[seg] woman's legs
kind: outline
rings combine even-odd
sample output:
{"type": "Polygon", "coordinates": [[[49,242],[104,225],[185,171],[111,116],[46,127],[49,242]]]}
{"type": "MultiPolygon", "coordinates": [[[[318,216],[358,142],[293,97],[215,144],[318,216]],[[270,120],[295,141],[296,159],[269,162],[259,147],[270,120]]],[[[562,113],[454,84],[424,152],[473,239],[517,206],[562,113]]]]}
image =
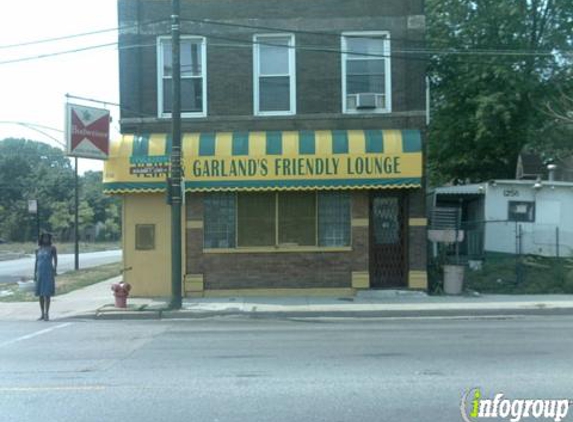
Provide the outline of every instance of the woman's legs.
{"type": "Polygon", "coordinates": [[[51,297],[47,296],[45,298],[44,316],[44,320],[47,321],[49,321],[49,311],[51,299],[51,297]]]}
{"type": "Polygon", "coordinates": [[[45,316],[45,310],[44,312],[45,306],[45,301],[43,296],[40,296],[39,298],[39,302],[41,310],[41,317],[37,320],[43,320],[45,316]]]}

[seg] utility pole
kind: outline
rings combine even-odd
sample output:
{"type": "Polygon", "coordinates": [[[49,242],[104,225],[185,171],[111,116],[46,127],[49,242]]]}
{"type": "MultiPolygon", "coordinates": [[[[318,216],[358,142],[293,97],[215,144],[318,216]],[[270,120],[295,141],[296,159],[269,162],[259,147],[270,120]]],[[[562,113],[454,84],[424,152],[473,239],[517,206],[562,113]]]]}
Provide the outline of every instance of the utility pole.
{"type": "Polygon", "coordinates": [[[180,73],[180,4],[179,0],[172,0],[171,28],[172,38],[172,136],[171,171],[170,185],[167,186],[171,199],[171,222],[172,258],[171,262],[172,266],[172,291],[170,307],[173,309],[180,309],[182,304],[182,278],[181,217],[182,200],[181,183],[182,174],[181,165],[181,93],[180,86],[181,82],[180,73]]]}

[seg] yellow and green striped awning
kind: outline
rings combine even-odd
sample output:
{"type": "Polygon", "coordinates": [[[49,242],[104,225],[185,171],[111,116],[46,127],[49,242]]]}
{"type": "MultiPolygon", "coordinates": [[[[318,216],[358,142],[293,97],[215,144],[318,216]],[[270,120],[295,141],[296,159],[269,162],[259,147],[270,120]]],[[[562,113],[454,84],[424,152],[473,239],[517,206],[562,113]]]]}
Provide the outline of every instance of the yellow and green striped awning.
{"type": "MultiPolygon", "coordinates": [[[[279,190],[324,189],[404,188],[421,187],[422,167],[421,136],[418,130],[337,130],[333,131],[292,131],[189,133],[182,136],[185,185],[186,191],[279,190]]],[[[110,145],[110,156],[105,165],[104,184],[107,193],[143,192],[157,192],[165,190],[170,163],[171,137],[165,134],[126,135],[110,145]]]]}

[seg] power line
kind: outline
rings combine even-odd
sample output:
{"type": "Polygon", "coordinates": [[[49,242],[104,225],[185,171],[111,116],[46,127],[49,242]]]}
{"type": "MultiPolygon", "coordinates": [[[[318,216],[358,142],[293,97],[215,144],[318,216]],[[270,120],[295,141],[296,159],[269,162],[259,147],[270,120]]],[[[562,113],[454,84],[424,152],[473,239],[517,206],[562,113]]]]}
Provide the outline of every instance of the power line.
{"type": "MultiPolygon", "coordinates": [[[[473,50],[414,48],[407,49],[403,48],[393,49],[390,54],[360,53],[338,49],[326,48],[322,46],[312,46],[304,47],[299,45],[287,46],[281,46],[298,50],[342,54],[351,54],[355,56],[389,58],[404,54],[403,59],[408,59],[407,55],[424,55],[429,56],[433,55],[452,56],[479,56],[552,57],[559,53],[568,53],[569,51],[556,50],[552,52],[532,50],[473,50]]],[[[239,24],[218,21],[207,19],[184,19],[191,22],[198,23],[274,31],[342,37],[342,33],[295,30],[289,28],[284,28],[239,24]]],[[[75,53],[117,46],[117,42],[101,44],[14,59],[1,61],[0,65],[16,63],[75,53]]],[[[225,47],[251,47],[255,44],[273,46],[277,46],[271,43],[252,40],[248,41],[241,39],[210,34],[193,33],[193,35],[202,36],[208,38],[230,41],[241,44],[229,45],[225,47]]],[[[107,30],[94,31],[86,33],[34,41],[28,43],[16,44],[8,46],[0,46],[0,48],[13,47],[47,42],[83,36],[95,33],[107,32],[115,29],[105,29],[107,30]]],[[[167,22],[163,19],[136,24],[125,27],[117,28],[119,30],[167,22]]],[[[151,44],[119,45],[118,50],[149,47],[155,47],[156,43],[151,44]]],[[[432,58],[415,57],[411,59],[427,61],[432,58]]],[[[401,39],[390,37],[390,41],[401,39]]],[[[423,42],[422,40],[407,40],[423,42]]]]}
{"type": "Polygon", "coordinates": [[[64,55],[86,51],[105,48],[107,47],[116,46],[117,42],[112,43],[103,44],[86,47],[78,48],[70,50],[48,53],[40,55],[30,56],[22,58],[3,61],[0,62],[0,65],[11,64],[52,57],[64,55]]]}
{"type": "MultiPolygon", "coordinates": [[[[340,38],[344,33],[332,31],[314,31],[286,28],[271,27],[267,26],[241,24],[208,19],[180,19],[184,22],[189,22],[222,26],[252,29],[258,29],[266,31],[282,32],[298,34],[302,34],[335,37],[340,38]]],[[[492,54],[496,53],[511,54],[522,54],[527,53],[537,55],[553,55],[553,51],[526,50],[524,49],[476,49],[471,51],[473,53],[483,53],[492,54]]],[[[411,42],[428,43],[427,40],[399,38],[390,36],[391,40],[411,42]]],[[[445,50],[430,50],[425,49],[417,51],[429,52],[427,53],[442,52],[445,50]]],[[[430,40],[438,43],[451,45],[449,41],[434,40],[430,40]]],[[[463,51],[456,50],[460,53],[463,51]]],[[[564,51],[569,53],[569,50],[564,51]]],[[[464,50],[464,53],[469,52],[464,50]]]]}
{"type": "MultiPolygon", "coordinates": [[[[238,28],[256,29],[277,32],[285,32],[299,34],[304,34],[339,38],[343,33],[332,31],[316,31],[296,29],[285,27],[274,27],[270,26],[242,24],[210,19],[192,19],[189,18],[180,20],[187,22],[238,28]]],[[[158,19],[150,21],[140,22],[136,24],[67,35],[63,36],[42,39],[19,43],[4,45],[0,45],[0,49],[14,48],[58,41],[83,37],[116,31],[120,34],[133,28],[164,23],[168,23],[169,19],[158,19]]],[[[437,54],[443,53],[454,54],[486,54],[493,55],[497,54],[518,55],[530,54],[531,55],[553,55],[556,53],[567,53],[571,50],[563,50],[549,51],[526,49],[484,49],[462,50],[459,47],[454,50],[422,49],[403,50],[402,52],[437,54]]],[[[450,40],[429,39],[431,40],[399,38],[390,36],[390,39],[394,41],[402,41],[416,43],[437,43],[451,46],[450,40]]]]}
{"type": "Polygon", "coordinates": [[[51,139],[57,143],[61,146],[65,148],[66,146],[64,142],[57,138],[46,132],[46,130],[54,131],[60,133],[64,132],[59,129],[27,122],[11,121],[0,121],[0,124],[13,124],[25,127],[29,129],[37,132],[51,139]]]}
{"type": "Polygon", "coordinates": [[[59,41],[83,37],[105,33],[110,32],[118,31],[119,34],[132,28],[133,28],[166,22],[169,21],[166,19],[143,22],[136,24],[119,27],[97,30],[93,31],[62,36],[42,39],[12,44],[4,45],[0,45],[0,49],[5,49],[21,47],[40,44],[59,41]]]}
{"type": "MultiPolygon", "coordinates": [[[[357,56],[377,58],[394,58],[404,60],[412,60],[428,62],[435,58],[452,57],[461,58],[466,63],[484,64],[483,60],[470,61],[465,57],[474,56],[481,56],[493,58],[503,57],[509,59],[524,57],[555,57],[555,52],[509,51],[480,50],[472,51],[424,49],[392,49],[389,54],[371,53],[361,53],[332,48],[324,48],[324,46],[289,46],[279,45],[284,48],[291,48],[300,51],[307,51],[357,56]]],[[[0,65],[17,63],[58,56],[111,47],[116,47],[119,51],[139,48],[156,47],[157,43],[124,45],[118,46],[117,42],[79,48],[9,60],[0,62],[0,65]]],[[[236,47],[251,48],[256,44],[260,45],[277,46],[276,44],[261,41],[240,39],[209,34],[194,33],[195,36],[200,36],[210,39],[217,39],[234,43],[229,45],[217,44],[210,44],[211,47],[236,47]]],[[[284,32],[287,28],[275,28],[284,32]]],[[[256,27],[263,29],[272,29],[268,27],[256,27]]],[[[513,61],[506,64],[514,64],[513,61]]]]}
{"type": "Polygon", "coordinates": [[[110,43],[90,46],[88,47],[69,50],[32,56],[0,62],[0,65],[7,64],[29,61],[57,56],[81,52],[96,49],[110,47],[117,47],[118,50],[126,50],[138,48],[151,47],[156,47],[156,43],[150,44],[136,44],[123,46],[119,47],[117,42],[110,43]]]}

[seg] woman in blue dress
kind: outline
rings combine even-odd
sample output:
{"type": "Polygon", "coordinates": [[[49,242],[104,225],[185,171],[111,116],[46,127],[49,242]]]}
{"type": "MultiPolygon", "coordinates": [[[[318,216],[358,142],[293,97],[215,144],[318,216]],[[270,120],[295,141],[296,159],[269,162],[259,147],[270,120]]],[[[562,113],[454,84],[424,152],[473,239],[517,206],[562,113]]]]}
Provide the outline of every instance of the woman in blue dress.
{"type": "Polygon", "coordinates": [[[57,252],[56,247],[52,245],[52,235],[47,233],[43,233],[38,242],[39,247],[36,251],[35,276],[36,286],[35,294],[39,297],[39,302],[41,310],[41,317],[37,320],[49,321],[49,311],[51,298],[55,293],[55,279],[57,264],[57,252]]]}

